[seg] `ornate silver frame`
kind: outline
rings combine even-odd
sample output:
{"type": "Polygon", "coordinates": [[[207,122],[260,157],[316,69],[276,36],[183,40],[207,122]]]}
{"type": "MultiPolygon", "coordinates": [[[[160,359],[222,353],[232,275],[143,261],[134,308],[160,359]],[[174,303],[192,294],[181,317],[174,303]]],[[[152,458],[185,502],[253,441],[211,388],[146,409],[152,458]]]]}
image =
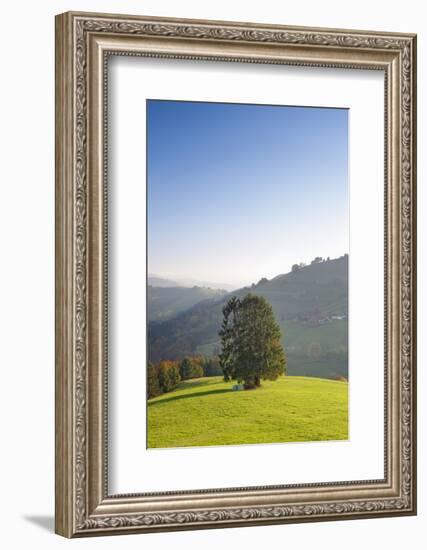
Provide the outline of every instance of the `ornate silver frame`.
{"type": "Polygon", "coordinates": [[[241,23],[185,20],[69,12],[56,17],[56,512],[56,532],[67,537],[157,531],[406,515],[416,514],[416,325],[416,198],[415,194],[416,156],[416,36],[410,34],[287,27],[241,23]],[[385,72],[386,256],[386,366],[385,479],[356,482],[237,488],[148,494],[109,495],[107,486],[106,419],[105,278],[105,174],[106,61],[107,55],[132,55],[256,63],[276,63],[326,67],[366,68],[385,72]]]}

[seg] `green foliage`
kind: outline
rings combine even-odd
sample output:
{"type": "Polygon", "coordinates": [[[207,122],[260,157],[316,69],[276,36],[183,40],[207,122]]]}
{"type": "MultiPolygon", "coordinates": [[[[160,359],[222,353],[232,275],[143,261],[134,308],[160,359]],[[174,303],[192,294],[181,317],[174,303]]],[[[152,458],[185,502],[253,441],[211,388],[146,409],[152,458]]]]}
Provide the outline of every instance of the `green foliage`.
{"type": "Polygon", "coordinates": [[[192,367],[192,378],[199,378],[204,376],[204,372],[202,364],[194,363],[192,367]]]}
{"type": "Polygon", "coordinates": [[[180,364],[180,375],[182,380],[190,379],[191,377],[191,362],[189,358],[185,357],[180,364]]]}
{"type": "Polygon", "coordinates": [[[147,393],[148,399],[158,396],[162,393],[159,382],[157,370],[153,364],[149,361],[147,368],[147,393]]]}
{"type": "Polygon", "coordinates": [[[158,373],[158,377],[159,385],[161,389],[164,393],[171,391],[172,387],[169,377],[168,369],[166,365],[166,362],[161,362],[163,363],[160,363],[157,369],[158,373]]]}
{"type": "Polygon", "coordinates": [[[157,364],[149,362],[147,366],[147,393],[148,399],[154,398],[164,393],[168,393],[174,390],[182,380],[192,379],[221,374],[222,370],[219,366],[219,361],[218,357],[214,358],[199,356],[194,357],[185,357],[181,362],[168,360],[162,361],[157,364]]]}
{"type": "Polygon", "coordinates": [[[178,385],[180,383],[181,379],[179,371],[179,367],[175,364],[173,364],[169,369],[169,382],[172,387],[172,389],[175,389],[178,385]]]}
{"type": "Polygon", "coordinates": [[[282,345],[280,329],[274,318],[272,308],[263,297],[248,294],[241,299],[232,297],[223,309],[223,322],[219,334],[221,339],[222,349],[220,356],[220,363],[224,373],[224,380],[234,379],[245,383],[245,389],[260,387],[261,379],[275,380],[285,372],[286,359],[282,345]]]}
{"type": "Polygon", "coordinates": [[[179,383],[181,379],[179,372],[179,368],[177,363],[172,361],[161,361],[157,367],[158,381],[160,388],[164,394],[165,393],[169,392],[176,388],[179,383]]]}
{"type": "Polygon", "coordinates": [[[281,377],[275,382],[265,381],[260,389],[253,392],[249,391],[233,392],[231,383],[223,381],[221,376],[181,382],[175,391],[148,401],[148,447],[155,448],[240,444],[272,443],[298,441],[319,441],[344,440],[348,439],[348,384],[344,381],[338,381],[313,378],[287,376],[281,377]]]}
{"type": "Polygon", "coordinates": [[[201,357],[185,357],[180,364],[179,370],[182,381],[183,380],[202,377],[204,376],[204,372],[203,367],[204,359],[201,357]]]}

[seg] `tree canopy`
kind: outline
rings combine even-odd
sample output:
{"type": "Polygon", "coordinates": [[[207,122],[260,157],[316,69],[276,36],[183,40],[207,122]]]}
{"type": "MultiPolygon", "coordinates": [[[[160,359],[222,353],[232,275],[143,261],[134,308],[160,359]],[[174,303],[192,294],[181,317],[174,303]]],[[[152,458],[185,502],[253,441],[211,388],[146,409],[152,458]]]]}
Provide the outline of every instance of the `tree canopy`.
{"type": "Polygon", "coordinates": [[[180,364],[179,370],[182,381],[183,380],[202,377],[204,376],[204,367],[203,369],[204,361],[204,357],[185,357],[180,364]]]}
{"type": "Polygon", "coordinates": [[[232,297],[223,308],[223,321],[219,335],[221,339],[222,350],[220,356],[220,362],[226,381],[232,379],[244,383],[246,389],[259,388],[262,379],[267,380],[276,380],[278,376],[285,373],[286,363],[286,357],[281,342],[281,335],[280,328],[275,320],[272,308],[264,297],[248,294],[242,298],[232,297]]]}

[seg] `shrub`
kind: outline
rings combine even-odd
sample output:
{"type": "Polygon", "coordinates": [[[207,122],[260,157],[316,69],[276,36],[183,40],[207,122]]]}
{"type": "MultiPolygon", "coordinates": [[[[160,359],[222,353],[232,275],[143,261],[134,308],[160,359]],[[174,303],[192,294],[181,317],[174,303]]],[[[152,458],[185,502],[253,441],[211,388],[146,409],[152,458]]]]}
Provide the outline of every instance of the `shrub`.
{"type": "Polygon", "coordinates": [[[147,398],[150,399],[159,395],[162,393],[159,383],[158,374],[157,370],[153,364],[149,361],[147,368],[147,398]]]}
{"type": "Polygon", "coordinates": [[[180,364],[179,371],[181,379],[185,380],[195,378],[204,377],[204,368],[203,370],[204,359],[201,357],[185,357],[180,364]]]}
{"type": "Polygon", "coordinates": [[[176,388],[179,383],[181,379],[178,367],[176,363],[172,361],[163,361],[159,363],[157,368],[159,385],[163,393],[166,393],[176,388]]]}

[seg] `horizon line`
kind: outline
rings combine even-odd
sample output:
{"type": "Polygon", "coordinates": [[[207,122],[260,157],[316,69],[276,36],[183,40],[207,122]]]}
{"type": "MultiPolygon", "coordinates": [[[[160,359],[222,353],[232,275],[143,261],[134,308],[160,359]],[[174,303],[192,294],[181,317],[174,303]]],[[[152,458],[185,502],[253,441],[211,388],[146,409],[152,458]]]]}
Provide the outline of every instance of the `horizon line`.
{"type": "MultiPolygon", "coordinates": [[[[219,287],[220,290],[220,285],[225,285],[234,288],[232,289],[244,288],[256,284],[263,279],[270,281],[278,277],[292,273],[292,269],[288,271],[279,273],[269,278],[265,277],[262,277],[256,281],[245,283],[242,280],[240,283],[236,283],[221,281],[209,281],[199,280],[190,276],[182,276],[180,275],[176,276],[171,273],[170,275],[166,275],[159,273],[151,273],[147,271],[147,286],[156,286],[154,285],[148,285],[148,279],[156,277],[168,281],[179,283],[185,283],[186,280],[193,281],[197,281],[200,283],[205,283],[200,285],[187,283],[187,287],[211,288],[205,285],[213,284],[219,287]]],[[[324,257],[320,256],[315,257],[310,263],[300,262],[296,262],[292,265],[297,265],[304,264],[301,269],[311,266],[316,258],[322,258],[318,263],[324,263],[330,261],[335,261],[349,256],[349,252],[345,252],[341,255],[333,258],[329,256],[324,257]]]]}

